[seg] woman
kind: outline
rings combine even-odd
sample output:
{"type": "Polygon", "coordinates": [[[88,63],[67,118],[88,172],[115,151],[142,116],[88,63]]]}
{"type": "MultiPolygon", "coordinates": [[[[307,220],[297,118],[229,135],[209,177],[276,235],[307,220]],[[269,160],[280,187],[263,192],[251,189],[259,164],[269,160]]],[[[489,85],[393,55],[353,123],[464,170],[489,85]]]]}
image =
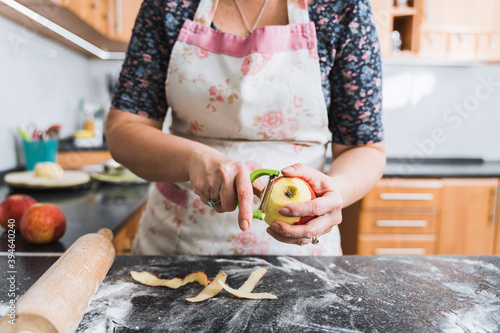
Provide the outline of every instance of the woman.
{"type": "Polygon", "coordinates": [[[379,48],[368,0],[315,0],[309,3],[303,0],[181,0],[145,0],[139,13],[106,124],[106,134],[113,157],[141,177],[156,182],[134,241],[133,254],[240,254],[341,255],[338,225],[341,221],[341,209],[361,198],[381,176],[385,163],[380,110],[381,96],[381,76],[379,48]],[[285,216],[318,216],[304,225],[294,226],[278,221],[269,226],[260,220],[252,221],[254,196],[248,173],[257,168],[281,169],[283,175],[303,177],[310,185],[318,197],[308,203],[286,205],[279,212],[285,216]],[[327,173],[323,172],[328,141],[332,143],[333,163],[327,173]],[[161,131],[168,107],[172,109],[172,122],[169,133],[161,131]],[[318,245],[310,245],[314,237],[320,237],[318,245]]]}

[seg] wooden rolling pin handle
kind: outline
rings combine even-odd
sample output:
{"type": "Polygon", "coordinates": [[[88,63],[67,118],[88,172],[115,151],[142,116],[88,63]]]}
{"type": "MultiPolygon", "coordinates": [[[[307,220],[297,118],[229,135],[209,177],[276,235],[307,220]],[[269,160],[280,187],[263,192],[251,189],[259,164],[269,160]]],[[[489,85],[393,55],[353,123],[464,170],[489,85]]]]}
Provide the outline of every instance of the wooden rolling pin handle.
{"type": "Polygon", "coordinates": [[[110,229],[106,228],[101,228],[97,233],[107,238],[109,241],[113,241],[113,237],[114,237],[113,233],[110,229]]]}
{"type": "Polygon", "coordinates": [[[15,326],[8,323],[11,319],[8,312],[0,321],[0,333],[22,332],[64,333],[74,332],[86,309],[92,296],[94,295],[108,271],[114,261],[115,253],[114,247],[111,241],[113,237],[111,230],[102,228],[98,233],[85,235],[81,237],[46,271],[16,303],[15,326]]]}

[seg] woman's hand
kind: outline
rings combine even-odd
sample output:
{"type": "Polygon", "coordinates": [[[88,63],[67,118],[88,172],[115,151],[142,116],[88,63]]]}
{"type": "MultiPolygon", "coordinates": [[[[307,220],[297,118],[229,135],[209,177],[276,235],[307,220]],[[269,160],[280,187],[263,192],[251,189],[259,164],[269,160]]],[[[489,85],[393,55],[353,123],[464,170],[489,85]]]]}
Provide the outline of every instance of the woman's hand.
{"type": "Polygon", "coordinates": [[[341,210],[343,206],[343,199],[336,190],[336,185],[333,179],[329,176],[315,169],[303,165],[299,163],[283,169],[281,171],[284,176],[293,177],[299,177],[306,180],[318,197],[306,203],[294,204],[287,204],[280,209],[280,215],[291,217],[306,216],[318,216],[303,225],[293,225],[280,221],[273,222],[267,231],[270,235],[279,241],[287,243],[302,245],[311,243],[313,237],[323,235],[330,232],[334,226],[340,224],[342,220],[341,210]]]}
{"type": "Polygon", "coordinates": [[[253,200],[254,191],[250,179],[250,172],[244,163],[234,161],[215,150],[197,150],[188,161],[189,175],[189,179],[192,185],[194,193],[198,195],[206,205],[210,200],[217,204],[213,207],[218,213],[234,211],[239,203],[239,207],[238,222],[241,230],[245,231],[249,228],[252,220],[253,200]]]}

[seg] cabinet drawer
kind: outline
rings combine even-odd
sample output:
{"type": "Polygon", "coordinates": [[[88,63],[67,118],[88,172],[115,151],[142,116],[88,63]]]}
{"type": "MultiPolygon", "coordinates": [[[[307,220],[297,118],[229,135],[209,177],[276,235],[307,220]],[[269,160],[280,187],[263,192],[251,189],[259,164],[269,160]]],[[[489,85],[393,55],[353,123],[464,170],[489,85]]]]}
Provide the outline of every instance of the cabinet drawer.
{"type": "Polygon", "coordinates": [[[482,34],[478,36],[478,42],[477,55],[479,59],[492,60],[496,60],[500,59],[500,34],[482,34]]]}
{"type": "Polygon", "coordinates": [[[435,234],[436,230],[436,226],[437,214],[415,214],[383,212],[366,212],[362,211],[360,215],[360,233],[365,234],[435,234]]]}
{"type": "Polygon", "coordinates": [[[100,164],[108,160],[113,159],[109,151],[69,151],[67,152],[58,152],[58,158],[57,163],[64,169],[79,169],[85,166],[89,165],[93,165],[100,164]]]}
{"type": "Polygon", "coordinates": [[[446,33],[428,32],[422,32],[420,42],[420,54],[424,56],[435,57],[439,58],[445,57],[448,49],[448,36],[446,33]]]}
{"type": "Polygon", "coordinates": [[[363,199],[363,208],[375,209],[386,208],[407,208],[438,209],[440,205],[442,182],[438,180],[435,181],[431,180],[414,181],[406,180],[395,180],[391,181],[382,181],[369,192],[363,199]]]}
{"type": "Polygon", "coordinates": [[[435,237],[432,235],[360,235],[358,242],[358,255],[428,255],[435,254],[435,237]]]}
{"type": "Polygon", "coordinates": [[[476,34],[459,33],[455,33],[450,35],[450,40],[449,57],[452,59],[472,59],[475,57],[476,47],[476,34]]]}

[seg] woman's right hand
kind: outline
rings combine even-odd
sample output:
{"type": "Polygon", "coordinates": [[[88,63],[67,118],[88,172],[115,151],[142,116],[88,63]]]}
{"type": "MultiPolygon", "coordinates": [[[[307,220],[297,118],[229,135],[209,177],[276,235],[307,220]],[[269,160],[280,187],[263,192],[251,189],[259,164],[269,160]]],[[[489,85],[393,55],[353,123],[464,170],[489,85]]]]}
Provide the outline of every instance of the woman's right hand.
{"type": "Polygon", "coordinates": [[[239,204],[238,222],[241,230],[245,231],[250,227],[252,219],[253,203],[253,188],[250,179],[250,171],[244,163],[235,161],[214,150],[196,150],[188,160],[188,165],[189,179],[195,192],[206,205],[210,200],[214,202],[221,201],[213,208],[220,213],[234,211],[239,204]]]}

